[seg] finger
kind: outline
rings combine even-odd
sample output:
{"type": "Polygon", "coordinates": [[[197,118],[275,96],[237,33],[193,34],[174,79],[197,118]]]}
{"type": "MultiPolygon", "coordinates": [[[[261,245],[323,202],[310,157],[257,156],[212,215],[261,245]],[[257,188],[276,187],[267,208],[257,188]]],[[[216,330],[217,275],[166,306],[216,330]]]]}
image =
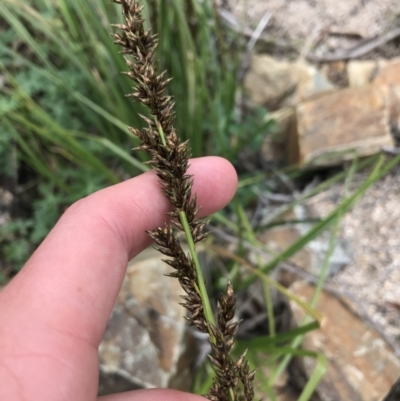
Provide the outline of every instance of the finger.
{"type": "MultiPolygon", "coordinates": [[[[8,303],[18,300],[7,318],[14,319],[17,313],[27,313],[40,316],[37,324],[50,324],[60,330],[68,326],[70,330],[77,330],[87,336],[87,340],[97,344],[100,339],[124,275],[128,259],[142,250],[148,243],[148,237],[145,231],[153,229],[165,222],[165,214],[171,207],[160,191],[158,180],[154,173],[147,173],[133,179],[98,192],[78,202],[67,211],[22,271],[2,294],[2,299],[6,298],[8,303]],[[22,301],[20,294],[25,294],[22,301]]],[[[190,171],[195,177],[194,191],[198,193],[199,205],[202,205],[202,214],[208,214],[221,208],[231,200],[236,188],[236,175],[231,165],[223,159],[211,157],[192,160],[190,171]]]]}
{"type": "Polygon", "coordinates": [[[174,390],[158,389],[151,389],[147,390],[139,390],[127,392],[109,396],[100,397],[97,401],[206,401],[203,397],[174,390]]]}
{"type": "MultiPolygon", "coordinates": [[[[19,389],[19,381],[24,382],[28,401],[28,394],[42,394],[41,400],[56,400],[56,394],[61,385],[66,390],[70,400],[90,400],[96,391],[97,363],[97,348],[122,281],[128,260],[148,245],[148,239],[145,230],[150,230],[162,224],[170,206],[160,191],[158,180],[154,173],[148,173],[98,192],[76,203],[65,213],[52,231],[19,274],[0,294],[0,374],[10,386],[15,382],[15,388],[19,389]],[[90,377],[92,381],[73,384],[77,377],[90,377]]],[[[195,177],[194,190],[198,193],[203,215],[217,210],[229,202],[236,189],[237,178],[233,168],[228,162],[219,158],[193,159],[190,171],[195,177]]],[[[0,399],[5,390],[0,387],[0,399]]]]}

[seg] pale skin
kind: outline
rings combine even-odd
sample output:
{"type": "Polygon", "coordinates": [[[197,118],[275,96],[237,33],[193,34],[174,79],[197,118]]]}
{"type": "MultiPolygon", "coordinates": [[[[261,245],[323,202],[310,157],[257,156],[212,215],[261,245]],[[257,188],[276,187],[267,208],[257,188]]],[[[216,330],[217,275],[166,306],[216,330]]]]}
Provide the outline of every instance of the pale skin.
{"type": "MultiPolygon", "coordinates": [[[[149,172],[117,185],[104,189],[77,202],[68,209],[22,270],[0,293],[0,400],[17,401],[202,401],[202,397],[177,391],[160,389],[135,391],[97,398],[98,380],[98,347],[122,282],[128,261],[152,243],[145,232],[163,224],[170,205],[162,194],[154,172],[149,172]]],[[[202,205],[201,216],[206,216],[224,207],[234,195],[237,183],[237,177],[234,169],[226,160],[215,157],[192,159],[189,174],[195,174],[194,189],[198,196],[198,204],[202,205]]]]}

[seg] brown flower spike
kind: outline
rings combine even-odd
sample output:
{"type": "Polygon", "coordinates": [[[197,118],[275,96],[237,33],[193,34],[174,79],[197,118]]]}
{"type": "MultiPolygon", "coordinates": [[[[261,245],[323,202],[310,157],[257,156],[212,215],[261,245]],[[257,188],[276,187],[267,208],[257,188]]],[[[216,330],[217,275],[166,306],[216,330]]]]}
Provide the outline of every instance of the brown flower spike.
{"type": "Polygon", "coordinates": [[[208,333],[212,351],[209,358],[216,375],[209,393],[206,397],[213,401],[234,401],[239,399],[239,382],[246,401],[252,401],[254,397],[253,382],[255,372],[250,372],[248,363],[243,354],[237,361],[231,360],[230,353],[233,346],[238,323],[230,323],[234,316],[236,299],[230,282],[218,306],[217,319],[216,323],[209,302],[194,246],[206,236],[204,229],[206,222],[195,219],[199,209],[196,203],[196,195],[192,196],[193,178],[187,174],[189,158],[188,142],[180,143],[173,125],[174,119],[174,103],[171,97],[165,94],[165,89],[169,80],[164,79],[164,73],[158,74],[153,58],[157,45],[157,37],[144,29],[141,14],[142,7],[134,0],[113,0],[121,5],[125,23],[116,25],[117,33],[112,34],[117,44],[123,47],[122,53],[130,57],[125,59],[130,71],[125,73],[134,81],[134,93],[127,95],[149,108],[152,119],[143,117],[148,126],[141,130],[129,127],[129,130],[140,139],[141,143],[137,149],[146,151],[151,157],[150,163],[155,169],[160,180],[163,192],[173,206],[173,210],[169,213],[172,222],[149,233],[157,245],[157,250],[172,259],[165,260],[175,271],[169,275],[177,278],[186,293],[182,304],[190,313],[188,321],[202,332],[208,333]],[[184,231],[190,248],[190,255],[186,255],[182,248],[176,230],[184,231]]]}

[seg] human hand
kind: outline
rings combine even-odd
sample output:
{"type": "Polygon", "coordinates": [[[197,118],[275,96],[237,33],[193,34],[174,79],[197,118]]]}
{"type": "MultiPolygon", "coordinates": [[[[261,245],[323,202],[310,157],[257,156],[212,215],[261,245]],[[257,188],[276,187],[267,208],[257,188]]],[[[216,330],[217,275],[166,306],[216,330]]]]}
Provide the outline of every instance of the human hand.
{"type": "MultiPolygon", "coordinates": [[[[98,347],[124,277],[127,262],[152,243],[145,232],[163,224],[169,207],[168,202],[160,190],[155,172],[149,172],[117,185],[104,189],[77,202],[68,209],[22,270],[0,294],[0,401],[96,401],[98,385],[98,347]]],[[[233,167],[222,158],[208,157],[192,160],[189,173],[195,175],[193,191],[198,194],[198,204],[202,206],[200,217],[207,215],[225,206],[232,198],[236,189],[237,178],[233,167]]],[[[201,397],[172,390],[136,390],[111,396],[100,397],[99,401],[201,401],[201,397]]]]}

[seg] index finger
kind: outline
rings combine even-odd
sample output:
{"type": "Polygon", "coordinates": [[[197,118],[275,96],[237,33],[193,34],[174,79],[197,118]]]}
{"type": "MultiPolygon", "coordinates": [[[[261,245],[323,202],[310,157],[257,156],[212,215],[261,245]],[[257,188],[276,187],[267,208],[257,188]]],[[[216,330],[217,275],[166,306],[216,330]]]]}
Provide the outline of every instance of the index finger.
{"type": "MultiPolygon", "coordinates": [[[[29,332],[33,327],[50,327],[83,339],[97,348],[122,281],[128,260],[147,246],[150,242],[144,230],[150,230],[162,224],[170,206],[160,190],[157,177],[151,172],[98,192],[76,203],[63,216],[21,272],[0,295],[0,327],[7,326],[9,330],[17,332],[29,332]]],[[[209,157],[193,160],[189,173],[195,176],[194,191],[198,193],[198,203],[202,206],[201,215],[209,214],[227,205],[235,192],[237,179],[233,167],[224,159],[209,157]]]]}

